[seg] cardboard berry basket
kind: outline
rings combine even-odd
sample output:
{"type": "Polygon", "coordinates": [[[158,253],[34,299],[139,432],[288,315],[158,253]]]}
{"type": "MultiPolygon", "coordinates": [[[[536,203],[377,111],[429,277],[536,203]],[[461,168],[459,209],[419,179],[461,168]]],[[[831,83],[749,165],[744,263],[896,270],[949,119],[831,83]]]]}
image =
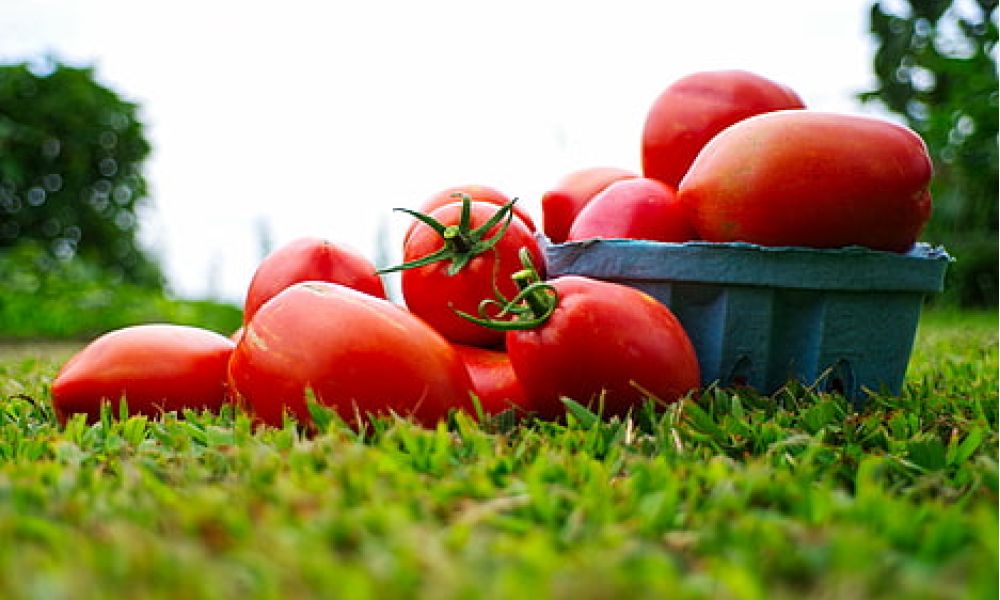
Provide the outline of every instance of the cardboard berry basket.
{"type": "Polygon", "coordinates": [[[766,247],[744,243],[687,242],[682,244],[625,240],[593,240],[545,245],[548,277],[576,274],[629,285],[648,293],[670,308],[685,327],[700,360],[702,384],[747,385],[765,394],[773,393],[792,380],[827,391],[839,391],[861,407],[868,391],[900,394],[924,297],[942,290],[945,271],[951,258],[943,248],[917,243],[906,255],[860,248],[818,249],[795,247],[766,247]]]}

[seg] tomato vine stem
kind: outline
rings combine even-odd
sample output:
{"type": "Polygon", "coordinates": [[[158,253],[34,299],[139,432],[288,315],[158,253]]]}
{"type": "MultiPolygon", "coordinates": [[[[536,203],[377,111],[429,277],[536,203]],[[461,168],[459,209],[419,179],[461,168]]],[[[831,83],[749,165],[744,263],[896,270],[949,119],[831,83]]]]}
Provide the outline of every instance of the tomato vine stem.
{"type": "Polygon", "coordinates": [[[505,331],[534,329],[544,324],[554,312],[558,303],[558,294],[554,286],[541,280],[537,270],[532,262],[530,252],[524,246],[518,251],[523,268],[511,276],[520,291],[514,297],[508,300],[496,289],[497,299],[485,299],[478,306],[478,317],[454,308],[455,313],[466,320],[491,329],[505,331]],[[488,315],[488,307],[499,306],[500,310],[492,317],[488,315]],[[502,319],[509,314],[514,316],[510,319],[502,319]]]}
{"type": "Polygon", "coordinates": [[[499,208],[493,216],[481,226],[473,229],[471,223],[471,197],[462,193],[457,193],[453,196],[461,198],[462,205],[460,219],[457,225],[446,226],[432,216],[405,208],[395,208],[396,211],[405,213],[419,220],[430,227],[441,237],[443,244],[440,249],[420,258],[394,266],[380,269],[376,272],[383,274],[421,267],[444,261],[451,261],[447,271],[448,275],[454,275],[461,271],[473,258],[494,248],[506,233],[514,217],[513,206],[517,202],[516,198],[499,208]],[[490,230],[499,224],[500,228],[493,236],[486,237],[490,230]]]}

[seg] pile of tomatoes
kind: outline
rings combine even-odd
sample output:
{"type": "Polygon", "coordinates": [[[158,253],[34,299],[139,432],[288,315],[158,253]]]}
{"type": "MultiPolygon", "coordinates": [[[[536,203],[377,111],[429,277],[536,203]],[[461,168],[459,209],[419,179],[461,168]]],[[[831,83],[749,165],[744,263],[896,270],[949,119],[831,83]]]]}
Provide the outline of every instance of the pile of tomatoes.
{"type": "Polygon", "coordinates": [[[280,425],[287,415],[309,422],[308,398],[337,411],[344,420],[361,426],[370,415],[394,413],[431,426],[453,410],[491,414],[510,409],[552,420],[563,414],[563,397],[594,406],[606,415],[623,415],[647,398],[673,403],[699,386],[699,360],[683,328],[668,308],[637,289],[578,276],[546,278],[542,236],[555,243],[600,238],[622,238],[681,243],[692,240],[833,248],[853,245],[903,253],[913,245],[929,216],[931,166],[923,140],[905,127],[870,117],[810,111],[790,88],[744,70],[694,73],[673,83],[652,103],[642,134],[642,174],[616,167],[592,167],[566,174],[541,198],[542,226],[506,194],[484,185],[456,186],[432,195],[415,210],[401,209],[415,217],[403,240],[403,264],[384,271],[400,270],[404,306],[388,301],[379,272],[369,260],[348,247],[323,239],[301,238],[277,250],[260,264],[246,292],[243,327],[231,337],[200,329],[166,324],[134,326],[100,336],[64,365],[52,385],[53,402],[60,419],[79,412],[97,420],[102,402],[126,399],[129,412],[152,415],[189,408],[216,410],[229,401],[243,405],[264,424],[280,425]]]}

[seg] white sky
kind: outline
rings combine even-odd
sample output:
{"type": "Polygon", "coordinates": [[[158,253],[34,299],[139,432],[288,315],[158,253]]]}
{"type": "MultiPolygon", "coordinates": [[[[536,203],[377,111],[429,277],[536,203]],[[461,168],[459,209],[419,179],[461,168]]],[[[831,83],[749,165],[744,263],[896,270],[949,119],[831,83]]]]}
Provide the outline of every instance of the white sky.
{"type": "Polygon", "coordinates": [[[239,302],[260,257],[260,223],[265,222],[274,246],[308,234],[351,245],[374,260],[379,226],[387,228],[393,259],[409,217],[391,212],[393,206],[412,206],[439,189],[468,182],[489,185],[517,197],[540,222],[539,196],[565,173],[584,166],[609,165],[639,170],[639,136],[649,106],[662,89],[681,76],[707,69],[743,68],[793,87],[812,109],[862,112],[853,95],[873,85],[870,65],[873,48],[867,33],[868,0],[682,1],[449,1],[433,0],[345,2],[281,1],[0,0],[0,62],[21,61],[50,53],[73,64],[94,64],[101,81],[140,105],[154,150],[146,172],[152,193],[152,210],[143,219],[143,238],[162,257],[173,291],[188,298],[212,295],[239,302]]]}

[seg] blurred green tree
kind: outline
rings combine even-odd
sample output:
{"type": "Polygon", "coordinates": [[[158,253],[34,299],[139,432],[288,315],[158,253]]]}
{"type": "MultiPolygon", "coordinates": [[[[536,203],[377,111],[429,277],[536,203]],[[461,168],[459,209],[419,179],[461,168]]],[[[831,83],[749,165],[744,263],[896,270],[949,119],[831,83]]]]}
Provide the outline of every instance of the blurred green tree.
{"type": "Polygon", "coordinates": [[[81,258],[99,266],[114,278],[162,290],[165,281],[158,265],[141,247],[138,240],[139,211],[147,199],[147,185],[141,168],[150,151],[139,116],[139,107],[96,81],[93,67],[72,67],[50,58],[36,64],[0,65],[0,251],[28,241],[41,244],[57,259],[81,258]]]}
{"type": "Polygon", "coordinates": [[[997,304],[998,150],[998,111],[997,38],[997,0],[881,0],[872,4],[869,25],[877,45],[873,62],[878,87],[859,95],[863,102],[879,102],[902,118],[925,139],[936,170],[933,183],[934,213],[923,238],[931,242],[945,244],[957,260],[949,274],[948,287],[962,304],[997,304]]]}

